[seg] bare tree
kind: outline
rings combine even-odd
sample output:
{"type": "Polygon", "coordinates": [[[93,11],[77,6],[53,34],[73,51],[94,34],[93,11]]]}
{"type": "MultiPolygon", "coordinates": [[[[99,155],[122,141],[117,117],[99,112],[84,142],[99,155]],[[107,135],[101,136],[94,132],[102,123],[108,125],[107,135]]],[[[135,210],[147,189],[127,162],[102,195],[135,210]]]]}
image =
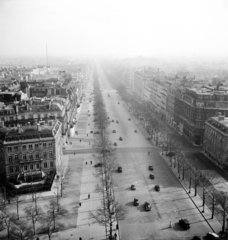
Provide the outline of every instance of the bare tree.
{"type": "Polygon", "coordinates": [[[58,175],[57,181],[57,185],[59,185],[60,196],[62,197],[63,193],[63,189],[64,189],[70,177],[71,172],[69,168],[65,165],[63,164],[61,164],[57,166],[57,177],[58,175]]]}
{"type": "Polygon", "coordinates": [[[52,219],[50,218],[42,218],[42,225],[39,229],[40,232],[45,233],[48,235],[48,239],[51,240],[51,236],[52,236],[55,230],[54,227],[54,223],[52,219]]]}
{"type": "Polygon", "coordinates": [[[19,206],[22,201],[20,200],[20,196],[17,194],[15,197],[15,202],[17,214],[17,218],[19,221],[19,206]]]}
{"type": "Polygon", "coordinates": [[[208,192],[210,195],[211,199],[210,204],[211,202],[211,219],[213,219],[215,214],[216,206],[218,203],[217,199],[219,199],[219,194],[216,190],[212,184],[211,186],[209,186],[208,192]]]}
{"type": "Polygon", "coordinates": [[[46,205],[47,211],[47,218],[50,218],[52,220],[53,224],[53,231],[55,231],[56,227],[56,221],[59,216],[64,216],[66,214],[66,210],[58,205],[57,204],[55,201],[51,200],[47,206],[46,205]]]}
{"type": "Polygon", "coordinates": [[[212,185],[211,183],[214,177],[214,174],[211,172],[206,170],[202,170],[201,172],[200,185],[202,187],[203,195],[203,208],[202,212],[204,212],[205,208],[205,204],[206,198],[207,188],[212,185]]]}
{"type": "Polygon", "coordinates": [[[14,222],[15,216],[13,214],[9,214],[5,211],[7,210],[5,210],[1,212],[0,215],[0,223],[3,227],[4,228],[7,230],[7,239],[10,240],[10,230],[13,225],[13,220],[14,222]]]}
{"type": "Polygon", "coordinates": [[[110,202],[110,198],[108,201],[106,198],[106,203],[102,204],[95,212],[90,212],[90,217],[94,219],[99,224],[108,228],[110,228],[110,238],[112,235],[112,224],[116,221],[116,217],[119,220],[123,220],[126,214],[126,213],[123,207],[117,202],[110,202]]]}
{"type": "Polygon", "coordinates": [[[222,215],[222,223],[223,221],[222,227],[222,231],[224,234],[225,230],[225,226],[226,218],[228,210],[228,193],[226,192],[220,192],[218,195],[217,200],[219,205],[216,209],[218,213],[222,215]]]}
{"type": "Polygon", "coordinates": [[[27,218],[30,222],[31,221],[33,228],[33,232],[34,236],[36,234],[36,230],[35,226],[37,221],[41,218],[41,209],[39,208],[35,209],[35,207],[30,204],[31,205],[26,206],[24,210],[27,218]]]}
{"type": "Polygon", "coordinates": [[[25,220],[15,220],[15,222],[13,223],[15,223],[12,227],[11,231],[11,235],[13,238],[14,239],[23,240],[27,239],[32,235],[32,231],[30,227],[25,220]]]}

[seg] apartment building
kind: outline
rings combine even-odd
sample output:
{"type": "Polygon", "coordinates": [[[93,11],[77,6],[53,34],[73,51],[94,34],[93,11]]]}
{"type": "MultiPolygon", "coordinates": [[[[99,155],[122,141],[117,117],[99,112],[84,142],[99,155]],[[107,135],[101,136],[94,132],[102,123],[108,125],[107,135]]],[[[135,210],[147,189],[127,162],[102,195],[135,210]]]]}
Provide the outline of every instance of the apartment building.
{"type": "Polygon", "coordinates": [[[180,104],[179,108],[179,112],[175,112],[177,116],[178,114],[183,125],[183,135],[191,142],[196,145],[202,145],[203,141],[205,122],[207,120],[211,117],[216,115],[216,112],[220,111],[223,116],[228,116],[228,95],[227,91],[219,89],[218,87],[214,88],[204,88],[199,89],[191,88],[186,88],[186,91],[181,93],[181,99],[178,99],[180,104]]]}
{"type": "Polygon", "coordinates": [[[6,181],[13,189],[17,189],[20,193],[26,191],[26,189],[31,187],[31,182],[37,182],[40,186],[45,184],[51,178],[53,178],[56,172],[56,168],[61,162],[62,157],[61,136],[62,138],[61,121],[57,120],[50,120],[46,123],[41,121],[35,125],[19,126],[11,128],[4,126],[4,122],[1,122],[0,133],[0,157],[1,169],[0,173],[1,181],[6,181]]]}
{"type": "Polygon", "coordinates": [[[227,167],[228,165],[228,117],[226,117],[220,113],[218,113],[217,116],[209,118],[205,123],[204,139],[203,148],[206,154],[207,154],[220,165],[223,167],[227,167]]]}

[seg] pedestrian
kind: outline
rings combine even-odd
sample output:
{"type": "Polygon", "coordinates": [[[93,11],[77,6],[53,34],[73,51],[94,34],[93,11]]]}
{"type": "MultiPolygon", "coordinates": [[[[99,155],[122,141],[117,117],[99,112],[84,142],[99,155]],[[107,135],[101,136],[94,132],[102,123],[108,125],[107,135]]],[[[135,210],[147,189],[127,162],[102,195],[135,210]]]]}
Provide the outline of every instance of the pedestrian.
{"type": "Polygon", "coordinates": [[[80,141],[81,143],[81,138],[80,141]]]}
{"type": "Polygon", "coordinates": [[[150,151],[149,150],[148,155],[150,155],[150,151]]]}
{"type": "Polygon", "coordinates": [[[117,239],[117,233],[114,234],[115,240],[117,239]]]}
{"type": "Polygon", "coordinates": [[[116,230],[120,229],[119,228],[117,223],[116,226],[116,230]]]}
{"type": "Polygon", "coordinates": [[[81,236],[79,239],[80,240],[82,240],[81,236]]]}
{"type": "Polygon", "coordinates": [[[172,228],[172,222],[170,220],[169,228],[172,228]]]}
{"type": "Polygon", "coordinates": [[[88,134],[87,132],[87,136],[88,138],[88,134]]]}
{"type": "Polygon", "coordinates": [[[87,166],[87,161],[86,164],[87,166]]]}
{"type": "Polygon", "coordinates": [[[79,206],[81,207],[81,202],[79,202],[79,206]]]}
{"type": "Polygon", "coordinates": [[[36,240],[39,240],[39,237],[37,237],[36,240]]]}
{"type": "Polygon", "coordinates": [[[92,161],[89,162],[92,164],[92,161]]]}
{"type": "Polygon", "coordinates": [[[88,199],[90,199],[90,194],[88,194],[88,199]]]}
{"type": "Polygon", "coordinates": [[[10,199],[8,199],[8,204],[10,204],[10,199]]]}

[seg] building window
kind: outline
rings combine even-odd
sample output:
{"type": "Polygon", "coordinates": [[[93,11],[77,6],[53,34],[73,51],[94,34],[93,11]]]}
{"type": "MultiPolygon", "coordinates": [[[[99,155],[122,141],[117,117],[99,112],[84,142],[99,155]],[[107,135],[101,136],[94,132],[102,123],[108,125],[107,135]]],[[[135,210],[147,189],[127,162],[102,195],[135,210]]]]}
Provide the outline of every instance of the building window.
{"type": "Polygon", "coordinates": [[[24,170],[27,171],[27,165],[24,165],[24,170]]]}
{"type": "Polygon", "coordinates": [[[14,167],[10,166],[9,171],[11,173],[15,172],[13,170],[13,168],[14,167]]]}
{"type": "Polygon", "coordinates": [[[27,155],[25,154],[23,154],[23,160],[27,160],[27,155]]]}
{"type": "Polygon", "coordinates": [[[31,119],[33,119],[33,114],[30,114],[29,117],[31,119]]]}
{"type": "Polygon", "coordinates": [[[1,121],[4,121],[5,120],[4,117],[1,117],[1,121]]]}
{"type": "Polygon", "coordinates": [[[22,150],[26,150],[26,145],[23,145],[22,148],[22,150]]]}
{"type": "Polygon", "coordinates": [[[36,169],[40,169],[40,164],[38,162],[36,165],[36,169]]]}
{"type": "Polygon", "coordinates": [[[52,148],[52,143],[49,143],[49,148],[52,148]]]}
{"type": "Polygon", "coordinates": [[[8,152],[12,152],[12,147],[10,147],[12,146],[8,147],[8,152]]]}
{"type": "Polygon", "coordinates": [[[30,165],[30,170],[33,170],[33,164],[30,165]]]}
{"type": "Polygon", "coordinates": [[[50,163],[50,167],[54,167],[54,164],[52,160],[50,163]]]}
{"type": "Polygon", "coordinates": [[[21,116],[21,119],[24,120],[25,118],[25,116],[21,116]]]}
{"type": "Polygon", "coordinates": [[[39,113],[38,115],[38,119],[42,118],[41,117],[39,113]]]}
{"type": "Polygon", "coordinates": [[[52,158],[53,156],[53,152],[51,151],[49,151],[49,158],[52,158]]]}
{"type": "Polygon", "coordinates": [[[30,161],[31,160],[33,160],[33,155],[31,153],[29,156],[30,161]]]}
{"type": "Polygon", "coordinates": [[[18,161],[18,154],[15,154],[14,157],[15,161],[18,161]]]}
{"type": "Polygon", "coordinates": [[[30,143],[29,148],[30,151],[31,149],[32,151],[33,147],[30,143]]]}
{"type": "Polygon", "coordinates": [[[44,168],[47,168],[47,162],[44,162],[44,168]]]}
{"type": "Polygon", "coordinates": [[[14,146],[14,151],[18,151],[18,146],[14,146]]]}
{"type": "Polygon", "coordinates": [[[14,119],[11,115],[10,120],[11,121],[15,120],[14,119]]]}
{"type": "Polygon", "coordinates": [[[38,149],[39,148],[39,144],[35,144],[35,149],[38,149]]]}
{"type": "Polygon", "coordinates": [[[47,153],[45,151],[43,154],[43,158],[46,159],[47,157],[47,153]]]}
{"type": "Polygon", "coordinates": [[[10,155],[8,156],[9,162],[10,163],[12,163],[13,160],[12,155],[10,155]]]}
{"type": "Polygon", "coordinates": [[[46,148],[47,146],[47,144],[45,143],[43,143],[43,148],[46,148]]]}
{"type": "Polygon", "coordinates": [[[36,153],[35,158],[38,159],[39,159],[39,153],[36,153]]]}
{"type": "Polygon", "coordinates": [[[20,170],[19,166],[16,166],[15,171],[17,172],[21,171],[20,170]]]}

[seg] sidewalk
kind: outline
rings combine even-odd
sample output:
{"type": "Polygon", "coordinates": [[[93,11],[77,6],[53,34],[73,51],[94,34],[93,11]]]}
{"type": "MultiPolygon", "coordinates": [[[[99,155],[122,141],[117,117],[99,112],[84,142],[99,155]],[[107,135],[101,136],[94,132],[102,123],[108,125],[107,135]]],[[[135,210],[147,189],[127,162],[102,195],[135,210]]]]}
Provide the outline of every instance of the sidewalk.
{"type": "Polygon", "coordinates": [[[212,231],[212,232],[219,234],[222,229],[222,227],[221,225],[216,218],[212,219],[211,218],[212,213],[211,212],[209,208],[205,205],[204,209],[204,213],[202,212],[203,208],[202,203],[203,202],[201,198],[198,194],[195,197],[194,192],[194,188],[191,188],[191,193],[189,193],[189,182],[186,180],[181,180],[180,181],[177,166],[176,168],[172,167],[170,167],[170,162],[169,157],[164,156],[161,152],[160,156],[161,155],[176,177],[179,181],[183,188],[185,189],[186,193],[192,201],[203,217],[210,227],[212,231]]]}

